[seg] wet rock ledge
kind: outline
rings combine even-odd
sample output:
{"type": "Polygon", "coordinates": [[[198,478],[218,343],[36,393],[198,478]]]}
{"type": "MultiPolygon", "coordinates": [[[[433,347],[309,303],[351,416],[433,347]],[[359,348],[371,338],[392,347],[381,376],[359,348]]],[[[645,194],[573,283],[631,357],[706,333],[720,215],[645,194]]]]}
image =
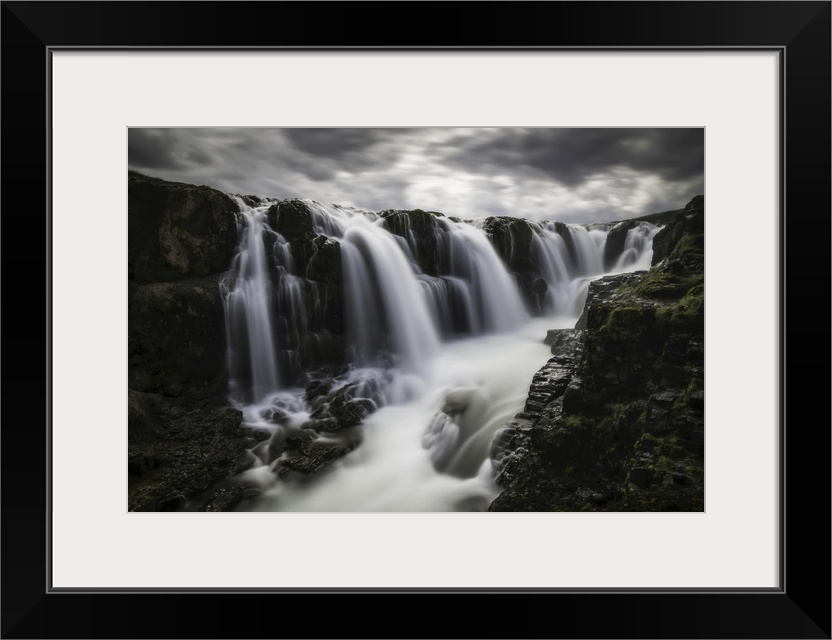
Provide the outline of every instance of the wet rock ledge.
{"type": "Polygon", "coordinates": [[[495,441],[493,457],[502,491],[490,506],[489,511],[703,511],[704,500],[704,197],[698,196],[673,217],[654,239],[653,265],[649,271],[605,277],[591,284],[584,312],[574,331],[550,331],[547,339],[554,355],[534,377],[524,411],[506,426],[495,441]]]}

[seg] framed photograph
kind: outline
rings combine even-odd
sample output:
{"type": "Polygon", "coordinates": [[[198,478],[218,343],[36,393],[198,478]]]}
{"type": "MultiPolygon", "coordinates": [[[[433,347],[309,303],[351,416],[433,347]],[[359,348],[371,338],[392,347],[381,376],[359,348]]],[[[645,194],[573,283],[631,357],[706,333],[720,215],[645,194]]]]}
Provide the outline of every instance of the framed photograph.
{"type": "Polygon", "coordinates": [[[356,603],[391,606],[409,626],[400,632],[365,622],[359,636],[442,635],[426,601],[469,622],[454,635],[525,637],[830,637],[829,429],[803,417],[828,392],[803,354],[828,353],[828,306],[802,304],[808,274],[828,274],[830,191],[830,3],[521,3],[372,5],[359,3],[180,3],[5,3],[3,7],[7,341],[3,449],[3,637],[168,637],[343,636],[356,603]],[[310,628],[289,608],[303,602],[341,612],[310,628]],[[383,436],[372,420],[408,425],[410,450],[383,436]],[[564,362],[576,320],[584,328],[575,365],[564,362]],[[520,337],[529,315],[548,318],[539,338],[520,337]],[[568,433],[606,433],[576,448],[568,433]],[[605,377],[600,398],[580,377],[605,377]],[[648,375],[633,364],[654,347],[648,375]],[[601,305],[579,321],[587,296],[601,305]],[[379,19],[400,25],[410,28],[370,29],[379,19]]]}

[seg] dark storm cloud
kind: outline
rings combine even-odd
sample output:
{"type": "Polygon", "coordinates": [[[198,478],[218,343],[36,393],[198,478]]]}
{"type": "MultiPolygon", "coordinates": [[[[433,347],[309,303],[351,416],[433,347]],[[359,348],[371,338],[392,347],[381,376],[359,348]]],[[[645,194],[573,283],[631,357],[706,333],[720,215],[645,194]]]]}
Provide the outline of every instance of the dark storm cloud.
{"type": "Polygon", "coordinates": [[[213,159],[197,144],[190,143],[177,134],[177,130],[155,129],[128,129],[129,158],[131,162],[143,166],[173,169],[182,169],[192,166],[200,166],[210,163],[213,159]]]}
{"type": "Polygon", "coordinates": [[[484,168],[507,167],[514,172],[522,173],[533,170],[567,186],[577,186],[591,176],[619,167],[657,175],[669,180],[686,180],[702,174],[704,165],[704,129],[514,129],[498,131],[485,137],[461,142],[456,152],[450,153],[446,161],[450,164],[470,171],[484,168]]]}
{"type": "Polygon", "coordinates": [[[611,220],[683,206],[692,196],[704,191],[704,134],[702,129],[589,129],[427,128],[407,129],[341,128],[337,129],[197,128],[129,129],[129,167],[168,179],[210,185],[224,191],[278,197],[301,197],[371,209],[419,207],[461,216],[508,215],[576,221],[611,220]]]}
{"type": "Polygon", "coordinates": [[[356,128],[322,129],[296,128],[298,129],[287,129],[285,133],[289,141],[300,151],[329,158],[340,158],[353,152],[364,150],[383,140],[400,134],[398,130],[384,129],[356,128]]]}

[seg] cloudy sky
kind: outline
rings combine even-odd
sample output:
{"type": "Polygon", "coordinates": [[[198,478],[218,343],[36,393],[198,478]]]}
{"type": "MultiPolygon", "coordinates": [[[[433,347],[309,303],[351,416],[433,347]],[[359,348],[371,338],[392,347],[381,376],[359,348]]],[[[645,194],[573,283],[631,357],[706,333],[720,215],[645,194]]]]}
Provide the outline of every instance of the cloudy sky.
{"type": "Polygon", "coordinates": [[[683,207],[694,195],[704,193],[704,129],[415,128],[407,129],[345,128],[336,129],[190,128],[129,129],[129,167],[150,175],[183,182],[208,185],[226,192],[283,198],[298,197],[374,210],[394,208],[420,208],[463,217],[502,215],[579,222],[612,220],[683,207]]]}

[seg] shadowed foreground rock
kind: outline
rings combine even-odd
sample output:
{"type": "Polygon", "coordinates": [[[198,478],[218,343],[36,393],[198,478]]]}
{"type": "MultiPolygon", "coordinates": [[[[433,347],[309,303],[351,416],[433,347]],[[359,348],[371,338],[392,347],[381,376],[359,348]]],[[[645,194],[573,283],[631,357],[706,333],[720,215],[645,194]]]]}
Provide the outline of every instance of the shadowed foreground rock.
{"type": "Polygon", "coordinates": [[[702,511],[704,507],[704,198],[696,197],[655,238],[654,267],[648,272],[609,276],[592,283],[583,315],[575,332],[550,332],[548,339],[557,354],[535,377],[524,412],[505,428],[495,442],[494,454],[503,491],[491,504],[490,511],[702,511]]]}
{"type": "MultiPolygon", "coordinates": [[[[128,175],[128,375],[129,397],[128,426],[128,508],[132,511],[202,510],[227,511],[258,494],[257,488],[228,479],[255,462],[250,450],[262,439],[262,434],[241,427],[241,413],[228,407],[227,343],[221,283],[235,275],[230,271],[238,243],[236,218],[239,206],[233,199],[215,189],[166,181],[130,171],[128,175]]],[[[296,351],[303,366],[284,360],[280,364],[290,377],[287,383],[307,384],[310,369],[318,372],[312,382],[328,387],[316,394],[312,383],[313,417],[297,435],[270,443],[277,476],[298,479],[319,472],[360,444],[361,438],[349,429],[378,406],[359,387],[333,385],[344,362],[344,303],[339,242],[313,233],[313,212],[303,200],[288,200],[274,203],[267,214],[271,225],[292,247],[299,290],[308,312],[297,333],[283,319],[275,328],[279,342],[287,347],[283,354],[296,351]]],[[[250,207],[264,204],[257,196],[240,196],[250,207]]],[[[277,291],[281,265],[271,264],[277,291]]],[[[269,260],[275,260],[270,245],[269,260]]],[[[275,243],[273,235],[263,239],[275,243]]]]}
{"type": "Polygon", "coordinates": [[[213,510],[233,508],[246,494],[240,487],[220,486],[229,475],[237,473],[253,462],[246,449],[254,442],[240,426],[241,414],[228,406],[224,312],[219,281],[230,266],[237,245],[236,214],[239,206],[226,195],[211,188],[168,182],[129,171],[128,180],[128,507],[130,511],[164,511],[203,508],[213,510]]]}
{"type": "Polygon", "coordinates": [[[177,397],[186,390],[197,390],[220,397],[226,393],[226,356],[224,311],[219,286],[219,276],[209,276],[204,278],[138,285],[131,284],[128,288],[128,329],[129,385],[131,389],[177,397]]]}
{"type": "Polygon", "coordinates": [[[133,511],[170,511],[197,508],[200,504],[215,502],[230,491],[209,491],[216,483],[251,466],[253,459],[247,450],[256,443],[248,431],[240,427],[241,413],[229,407],[210,403],[195,407],[193,400],[185,406],[158,395],[130,391],[128,400],[129,416],[128,462],[129,492],[128,510],[133,511]]]}

